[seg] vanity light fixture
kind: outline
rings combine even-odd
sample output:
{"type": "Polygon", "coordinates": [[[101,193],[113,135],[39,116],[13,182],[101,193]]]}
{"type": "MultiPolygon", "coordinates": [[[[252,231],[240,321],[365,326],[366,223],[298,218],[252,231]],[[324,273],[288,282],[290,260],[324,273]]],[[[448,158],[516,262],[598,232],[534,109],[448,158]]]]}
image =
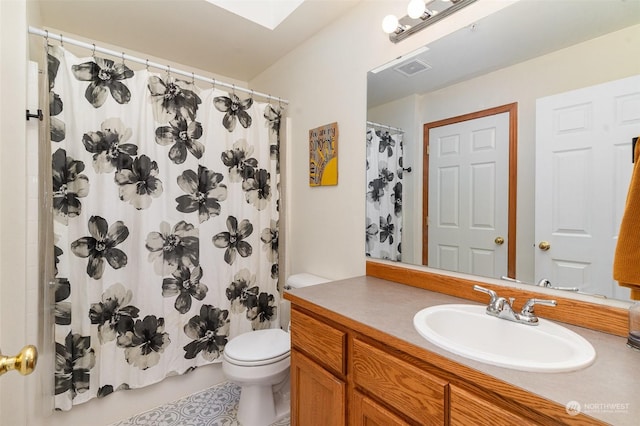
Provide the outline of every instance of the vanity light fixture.
{"type": "Polygon", "coordinates": [[[426,0],[410,0],[407,6],[407,15],[400,19],[393,15],[388,15],[383,19],[382,24],[383,31],[389,35],[389,39],[394,43],[398,42],[434,23],[450,15],[476,1],[477,0],[426,0]]]}
{"type": "Polygon", "coordinates": [[[437,11],[428,9],[424,0],[411,0],[407,7],[407,14],[410,18],[414,19],[418,19],[425,20],[434,15],[438,13],[437,11]]]}

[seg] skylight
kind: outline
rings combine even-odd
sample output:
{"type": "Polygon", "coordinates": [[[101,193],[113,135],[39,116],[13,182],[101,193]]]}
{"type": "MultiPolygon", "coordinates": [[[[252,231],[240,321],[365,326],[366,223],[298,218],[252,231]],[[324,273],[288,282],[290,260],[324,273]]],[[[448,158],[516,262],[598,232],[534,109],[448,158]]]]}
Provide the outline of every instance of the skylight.
{"type": "Polygon", "coordinates": [[[302,4],[306,0],[206,0],[206,1],[269,29],[273,30],[289,16],[292,12],[302,4]]]}

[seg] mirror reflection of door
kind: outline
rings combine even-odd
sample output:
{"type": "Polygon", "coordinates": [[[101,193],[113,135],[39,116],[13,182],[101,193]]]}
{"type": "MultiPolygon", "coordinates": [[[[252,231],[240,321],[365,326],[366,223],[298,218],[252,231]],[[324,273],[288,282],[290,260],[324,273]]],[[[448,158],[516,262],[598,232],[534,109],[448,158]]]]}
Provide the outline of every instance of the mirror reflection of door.
{"type": "Polygon", "coordinates": [[[535,266],[536,280],[549,279],[554,286],[577,287],[586,293],[596,293],[619,299],[629,299],[629,290],[618,286],[612,276],[613,257],[632,170],[632,139],[640,134],[640,75],[538,99],[536,107],[536,200],[547,199],[548,203],[536,203],[536,235],[535,266]]]}
{"type": "Polygon", "coordinates": [[[431,267],[453,271],[497,278],[504,276],[515,277],[515,195],[516,103],[504,106],[425,124],[425,153],[423,211],[428,213],[423,216],[423,263],[431,267]],[[511,154],[515,160],[510,161],[511,154]]]}

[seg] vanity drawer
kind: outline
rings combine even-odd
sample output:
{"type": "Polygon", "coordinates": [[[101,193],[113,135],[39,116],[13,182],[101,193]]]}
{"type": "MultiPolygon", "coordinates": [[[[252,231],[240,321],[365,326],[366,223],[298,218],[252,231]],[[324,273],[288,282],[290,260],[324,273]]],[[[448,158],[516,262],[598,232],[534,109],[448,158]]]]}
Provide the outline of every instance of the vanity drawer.
{"type": "Polygon", "coordinates": [[[353,396],[352,417],[352,420],[349,425],[356,426],[410,426],[409,424],[367,397],[354,390],[353,396]]]}
{"type": "Polygon", "coordinates": [[[412,365],[358,339],[353,339],[353,366],[352,371],[355,384],[388,405],[421,424],[445,424],[445,406],[448,382],[444,380],[434,376],[412,365]]]}
{"type": "Polygon", "coordinates": [[[345,367],[345,351],[346,333],[336,329],[324,323],[298,311],[293,309],[291,315],[291,343],[293,348],[301,349],[303,351],[315,361],[336,374],[342,375],[346,374],[345,367]]]}
{"type": "Polygon", "coordinates": [[[450,410],[450,426],[460,425],[461,426],[473,424],[490,424],[493,426],[510,426],[514,425],[525,426],[533,426],[538,424],[530,420],[515,413],[505,410],[478,396],[468,392],[456,386],[451,385],[450,390],[451,405],[450,410]]]}

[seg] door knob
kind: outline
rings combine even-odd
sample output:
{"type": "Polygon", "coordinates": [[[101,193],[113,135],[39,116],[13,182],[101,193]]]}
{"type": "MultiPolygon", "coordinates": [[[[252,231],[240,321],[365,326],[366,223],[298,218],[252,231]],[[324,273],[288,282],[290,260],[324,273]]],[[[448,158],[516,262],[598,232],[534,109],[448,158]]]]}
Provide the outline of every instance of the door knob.
{"type": "Polygon", "coordinates": [[[36,347],[32,345],[27,345],[22,349],[18,355],[12,357],[6,356],[0,354],[0,375],[1,375],[11,370],[17,370],[20,374],[25,375],[31,374],[34,370],[36,365],[38,356],[36,347]]]}
{"type": "Polygon", "coordinates": [[[549,242],[545,241],[541,241],[538,246],[540,250],[545,251],[549,250],[551,246],[549,242]]]}
{"type": "Polygon", "coordinates": [[[496,237],[494,241],[496,245],[502,245],[504,242],[504,238],[500,236],[496,237]]]}

